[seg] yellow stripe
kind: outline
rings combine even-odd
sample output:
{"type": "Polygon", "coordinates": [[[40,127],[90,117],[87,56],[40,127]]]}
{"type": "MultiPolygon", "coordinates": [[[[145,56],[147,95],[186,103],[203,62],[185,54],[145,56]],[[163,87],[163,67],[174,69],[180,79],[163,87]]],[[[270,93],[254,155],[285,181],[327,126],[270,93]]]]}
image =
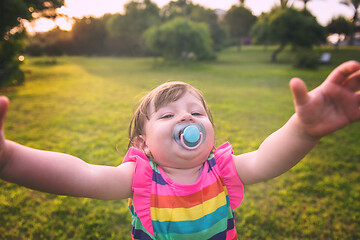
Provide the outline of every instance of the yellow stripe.
{"type": "Polygon", "coordinates": [[[220,207],[226,205],[226,196],[225,192],[221,192],[219,195],[199,205],[195,206],[191,208],[157,208],[151,207],[151,216],[152,220],[163,221],[189,221],[198,219],[204,216],[213,212],[220,207]]]}

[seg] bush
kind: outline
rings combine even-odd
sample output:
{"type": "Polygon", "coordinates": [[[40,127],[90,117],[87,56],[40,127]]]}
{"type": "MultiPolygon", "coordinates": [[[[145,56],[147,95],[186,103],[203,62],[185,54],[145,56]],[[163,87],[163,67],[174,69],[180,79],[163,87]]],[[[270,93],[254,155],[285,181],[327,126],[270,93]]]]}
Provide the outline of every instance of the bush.
{"type": "Polygon", "coordinates": [[[311,69],[315,69],[318,67],[319,63],[319,55],[312,51],[307,50],[309,51],[298,51],[295,56],[294,63],[293,62],[294,67],[299,68],[311,69]]]}
{"type": "Polygon", "coordinates": [[[197,60],[205,60],[214,59],[215,56],[212,50],[212,44],[213,44],[209,29],[207,25],[203,23],[198,23],[179,17],[167,22],[159,27],[158,26],[152,27],[145,32],[144,35],[146,45],[157,54],[161,54],[165,59],[178,60],[186,60],[191,56],[197,60]]]}
{"type": "Polygon", "coordinates": [[[23,48],[23,44],[21,40],[23,33],[17,33],[8,37],[0,40],[0,87],[7,86],[12,86],[21,84],[24,80],[24,75],[20,68],[21,61],[18,60],[19,55],[19,51],[23,48]]]}
{"type": "Polygon", "coordinates": [[[11,86],[21,85],[24,81],[24,73],[20,70],[19,65],[19,61],[14,61],[7,64],[0,69],[0,87],[11,86]]]}

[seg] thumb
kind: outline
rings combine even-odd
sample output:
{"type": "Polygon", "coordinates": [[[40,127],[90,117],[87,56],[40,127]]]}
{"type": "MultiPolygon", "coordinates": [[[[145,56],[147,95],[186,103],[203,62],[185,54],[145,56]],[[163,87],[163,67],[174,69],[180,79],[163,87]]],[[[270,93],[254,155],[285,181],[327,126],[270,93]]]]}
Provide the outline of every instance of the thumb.
{"type": "Polygon", "coordinates": [[[3,131],[3,127],[6,114],[8,109],[9,103],[9,99],[7,97],[3,96],[1,96],[0,99],[0,130],[3,131]]]}
{"type": "Polygon", "coordinates": [[[299,78],[292,78],[290,82],[290,87],[293,97],[295,105],[296,106],[303,105],[307,103],[309,99],[309,97],[307,89],[305,83],[299,78]]]}

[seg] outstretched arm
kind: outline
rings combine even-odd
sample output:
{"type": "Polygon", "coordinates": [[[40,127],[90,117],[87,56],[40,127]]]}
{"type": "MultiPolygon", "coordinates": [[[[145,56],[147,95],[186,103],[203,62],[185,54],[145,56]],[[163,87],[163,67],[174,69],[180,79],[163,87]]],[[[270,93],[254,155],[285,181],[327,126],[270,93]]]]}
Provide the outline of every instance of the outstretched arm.
{"type": "Polygon", "coordinates": [[[310,92],[307,91],[304,82],[297,78],[292,79],[290,83],[290,87],[293,94],[296,113],[290,119],[285,125],[266,139],[256,151],[234,157],[236,168],[240,177],[245,184],[250,184],[273,178],[280,175],[288,170],[298,163],[318,142],[320,138],[360,119],[360,63],[353,61],[349,61],[337,67],[320,86],[310,92]]]}
{"type": "Polygon", "coordinates": [[[131,187],[134,168],[134,163],[126,163],[117,167],[101,166],[88,164],[76,157],[69,155],[60,153],[38,150],[26,147],[11,141],[5,139],[4,135],[3,126],[5,116],[8,106],[8,99],[2,96],[0,99],[0,178],[12,182],[37,190],[51,193],[81,197],[86,197],[109,200],[112,199],[121,199],[131,197],[132,193],[131,187]]]}

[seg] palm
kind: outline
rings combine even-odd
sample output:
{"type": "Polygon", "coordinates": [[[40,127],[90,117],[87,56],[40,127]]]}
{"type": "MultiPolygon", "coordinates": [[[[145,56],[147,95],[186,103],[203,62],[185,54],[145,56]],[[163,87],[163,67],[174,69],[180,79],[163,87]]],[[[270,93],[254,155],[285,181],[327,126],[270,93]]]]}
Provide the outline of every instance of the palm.
{"type": "Polygon", "coordinates": [[[304,127],[308,134],[318,137],[322,137],[343,127],[350,123],[360,119],[360,110],[359,108],[360,96],[357,92],[360,88],[360,67],[359,63],[353,62],[348,62],[341,65],[332,72],[324,83],[312,91],[308,93],[303,83],[300,79],[293,79],[291,82],[291,87],[294,97],[296,112],[304,127]]]}

